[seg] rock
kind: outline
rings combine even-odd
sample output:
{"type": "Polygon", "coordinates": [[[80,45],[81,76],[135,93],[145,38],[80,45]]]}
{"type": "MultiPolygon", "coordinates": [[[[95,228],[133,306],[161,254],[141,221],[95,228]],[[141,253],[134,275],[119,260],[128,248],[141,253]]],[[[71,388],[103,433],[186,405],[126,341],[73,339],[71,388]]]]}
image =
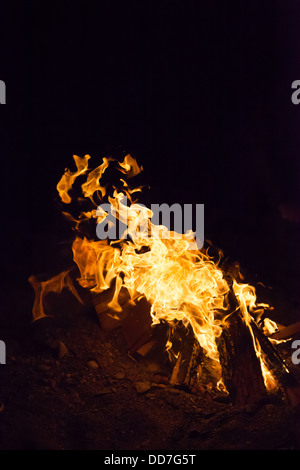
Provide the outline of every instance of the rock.
{"type": "Polygon", "coordinates": [[[115,379],[121,380],[125,378],[125,373],[120,371],[121,372],[117,372],[114,376],[115,379]]]}
{"type": "Polygon", "coordinates": [[[165,384],[165,385],[169,384],[169,380],[168,377],[161,374],[154,374],[152,378],[152,381],[157,384],[165,384]]]}
{"type": "Polygon", "coordinates": [[[99,364],[94,360],[91,360],[87,361],[87,367],[90,369],[94,370],[99,368],[99,364]]]}
{"type": "Polygon", "coordinates": [[[144,394],[151,389],[151,385],[150,382],[136,382],[135,384],[135,388],[138,394],[144,394]]]}
{"type": "Polygon", "coordinates": [[[68,350],[66,346],[63,342],[59,341],[57,349],[57,354],[59,359],[61,359],[67,355],[68,354],[68,350]]]}

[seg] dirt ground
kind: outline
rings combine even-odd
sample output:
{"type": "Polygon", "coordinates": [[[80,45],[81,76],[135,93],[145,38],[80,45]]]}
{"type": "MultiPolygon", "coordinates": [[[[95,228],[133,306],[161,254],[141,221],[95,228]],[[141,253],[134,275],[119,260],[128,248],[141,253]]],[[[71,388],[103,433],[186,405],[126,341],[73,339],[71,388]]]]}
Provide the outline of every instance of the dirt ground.
{"type": "MultiPolygon", "coordinates": [[[[1,366],[0,419],[0,449],[5,450],[83,450],[179,450],[300,449],[300,409],[293,407],[280,398],[248,407],[235,407],[229,401],[221,402],[176,388],[165,383],[157,383],[158,370],[150,362],[133,360],[128,354],[126,344],[121,329],[110,332],[103,332],[93,309],[73,308],[71,313],[66,311],[57,318],[48,318],[13,329],[14,333],[4,334],[7,348],[7,364],[1,366]]],[[[24,305],[32,300],[30,291],[26,289],[21,296],[21,288],[14,304],[24,305]]]]}

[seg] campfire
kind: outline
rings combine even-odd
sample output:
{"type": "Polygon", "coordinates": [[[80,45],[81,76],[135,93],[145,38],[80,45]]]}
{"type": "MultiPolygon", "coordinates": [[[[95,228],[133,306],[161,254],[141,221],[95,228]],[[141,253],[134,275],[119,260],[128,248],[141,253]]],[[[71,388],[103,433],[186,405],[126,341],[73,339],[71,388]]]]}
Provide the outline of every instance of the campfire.
{"type": "Polygon", "coordinates": [[[102,163],[93,169],[89,168],[90,156],[74,156],[76,171],[66,170],[57,185],[57,191],[64,206],[72,209],[62,211],[72,225],[75,236],[72,243],[73,265],[51,278],[43,281],[32,275],[29,279],[36,293],[32,312],[34,322],[51,314],[47,309],[47,298],[50,293],[60,294],[66,288],[82,303],[92,302],[101,326],[105,330],[121,328],[131,357],[136,360],[152,356],[165,365],[164,379],[172,386],[185,388],[197,394],[209,395],[238,404],[254,403],[274,394],[279,395],[293,404],[299,404],[298,383],[277,350],[278,338],[278,325],[267,315],[273,310],[268,304],[257,301],[255,288],[244,281],[238,265],[226,262],[220,250],[215,250],[211,243],[198,249],[192,228],[180,233],[152,221],[153,212],[135,199],[144,188],[131,186],[130,182],[143,170],[129,154],[121,162],[110,158],[103,158],[102,163]],[[113,178],[107,183],[103,181],[110,170],[113,178]]]}

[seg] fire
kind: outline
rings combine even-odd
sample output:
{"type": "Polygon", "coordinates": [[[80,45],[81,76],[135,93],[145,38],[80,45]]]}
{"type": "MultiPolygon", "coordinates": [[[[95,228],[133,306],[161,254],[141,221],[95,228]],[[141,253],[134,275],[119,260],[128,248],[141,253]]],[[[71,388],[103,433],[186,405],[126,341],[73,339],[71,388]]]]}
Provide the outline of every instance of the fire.
{"type": "MultiPolygon", "coordinates": [[[[58,193],[63,203],[70,204],[72,199],[69,194],[78,176],[86,176],[86,180],[81,186],[82,196],[90,201],[91,206],[89,211],[82,211],[78,219],[67,213],[68,218],[74,222],[74,228],[77,233],[72,246],[74,260],[80,272],[78,283],[96,294],[113,287],[113,296],[109,306],[117,315],[122,309],[119,303],[120,289],[127,290],[132,302],[143,296],[151,303],[151,315],[153,325],[165,320],[171,327],[181,322],[186,326],[192,327],[195,337],[209,358],[218,364],[219,358],[216,339],[221,335],[223,325],[230,313],[227,295],[230,288],[219,265],[204,250],[190,250],[190,244],[193,234],[190,229],[184,234],[169,231],[164,225],[154,225],[151,220],[152,211],[132,199],[132,195],[142,188],[131,188],[126,181],[143,170],[129,154],[120,163],[111,158],[103,158],[101,165],[92,170],[88,167],[90,155],[82,157],[73,156],[77,171],[66,170],[57,186],[58,193]],[[127,228],[117,241],[90,239],[80,234],[81,223],[85,220],[93,220],[97,223],[112,223],[106,210],[98,205],[108,201],[117,220],[127,223],[127,228]],[[112,195],[101,182],[102,176],[110,165],[114,165],[124,176],[120,181],[121,189],[114,188],[112,195]],[[129,206],[123,203],[125,195],[129,201],[129,206]]],[[[36,298],[33,310],[33,316],[35,320],[44,316],[43,299],[48,292],[58,292],[67,287],[81,301],[67,271],[47,281],[40,283],[32,276],[30,280],[36,292],[36,298]]],[[[233,289],[244,320],[251,330],[251,311],[259,307],[264,308],[263,304],[257,305],[254,287],[233,281],[233,289]]],[[[267,387],[273,387],[272,377],[264,363],[263,356],[254,338],[253,339],[261,365],[267,387]]],[[[166,348],[172,347],[168,342],[166,348]]]]}

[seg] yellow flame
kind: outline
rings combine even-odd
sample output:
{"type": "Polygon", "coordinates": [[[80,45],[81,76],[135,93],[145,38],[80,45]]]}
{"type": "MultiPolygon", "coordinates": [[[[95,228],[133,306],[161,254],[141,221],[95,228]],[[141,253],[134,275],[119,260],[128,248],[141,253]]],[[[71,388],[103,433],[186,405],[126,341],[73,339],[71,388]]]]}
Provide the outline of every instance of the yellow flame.
{"type": "Polygon", "coordinates": [[[131,177],[136,175],[141,172],[144,169],[138,165],[135,159],[130,156],[131,155],[126,155],[123,161],[119,163],[120,169],[121,172],[127,175],[127,177],[131,177]]]}
{"type": "Polygon", "coordinates": [[[88,161],[91,157],[87,155],[81,158],[81,157],[74,155],[73,158],[75,162],[77,168],[77,172],[71,172],[70,170],[66,169],[64,174],[57,185],[57,190],[63,202],[67,204],[71,203],[71,198],[68,193],[72,187],[77,177],[83,174],[85,174],[88,169],[88,161]]]}

